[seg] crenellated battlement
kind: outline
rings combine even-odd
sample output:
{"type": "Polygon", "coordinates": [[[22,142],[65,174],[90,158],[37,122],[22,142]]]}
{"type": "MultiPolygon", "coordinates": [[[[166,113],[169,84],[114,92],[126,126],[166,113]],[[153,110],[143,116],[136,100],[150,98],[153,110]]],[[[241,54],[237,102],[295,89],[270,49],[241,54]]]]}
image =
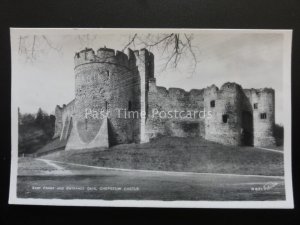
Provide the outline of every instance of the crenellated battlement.
{"type": "Polygon", "coordinates": [[[251,93],[252,94],[259,96],[265,93],[266,94],[273,94],[275,93],[274,89],[270,88],[250,89],[243,89],[242,86],[236,83],[232,82],[227,82],[225,83],[219,88],[215,85],[214,84],[205,88],[201,89],[192,89],[189,91],[183,90],[185,89],[170,87],[171,88],[167,88],[160,86],[156,86],[155,78],[151,80],[149,80],[150,87],[150,91],[159,93],[160,94],[166,97],[180,98],[190,96],[202,96],[205,94],[206,97],[217,97],[220,93],[227,92],[237,92],[237,94],[242,93],[244,92],[248,97],[251,93]]]}
{"type": "Polygon", "coordinates": [[[58,105],[56,105],[55,111],[59,111],[63,112],[66,111],[70,111],[74,110],[75,99],[74,99],[67,104],[63,104],[62,106],[58,105]]]}
{"type": "Polygon", "coordinates": [[[246,94],[249,94],[259,96],[264,93],[269,94],[275,94],[275,90],[272,88],[264,88],[256,89],[253,88],[249,89],[243,89],[246,94]]]}
{"type": "MultiPolygon", "coordinates": [[[[153,80],[149,80],[150,88],[151,86],[150,91],[158,92],[159,93],[167,97],[180,97],[192,95],[193,96],[202,96],[205,92],[206,96],[208,96],[214,94],[219,94],[220,92],[227,91],[234,91],[234,90],[238,91],[242,91],[245,89],[242,89],[241,85],[231,82],[224,83],[221,87],[222,88],[218,88],[216,85],[212,85],[202,89],[192,89],[189,91],[183,90],[185,89],[170,87],[171,88],[167,88],[160,86],[156,86],[156,84],[155,79],[153,80]]],[[[273,89],[265,88],[261,89],[252,89],[253,91],[258,92],[270,92],[274,91],[273,89]]]]}
{"type": "Polygon", "coordinates": [[[93,49],[89,48],[86,48],[80,51],[81,52],[76,53],[74,59],[75,67],[77,67],[83,64],[92,63],[114,63],[118,63],[115,53],[116,52],[112,49],[106,48],[102,48],[98,49],[96,53],[95,52],[93,49]]]}
{"type": "Polygon", "coordinates": [[[82,50],[79,52],[75,53],[74,59],[75,67],[77,67],[83,64],[92,63],[107,63],[114,64],[130,68],[135,68],[136,66],[137,61],[141,61],[142,63],[150,59],[152,62],[154,59],[154,55],[146,49],[136,50],[134,51],[129,48],[127,50],[127,54],[122,51],[116,51],[112,49],[104,47],[103,48],[99,48],[96,53],[92,48],[86,48],[82,50]]]}
{"type": "Polygon", "coordinates": [[[197,97],[202,98],[204,91],[204,89],[192,89],[189,91],[187,91],[181,88],[177,88],[171,87],[167,89],[167,88],[160,86],[156,86],[155,79],[151,79],[149,80],[150,88],[150,92],[153,92],[158,93],[163,96],[167,98],[180,98],[178,99],[193,97],[193,98],[197,97]]]}

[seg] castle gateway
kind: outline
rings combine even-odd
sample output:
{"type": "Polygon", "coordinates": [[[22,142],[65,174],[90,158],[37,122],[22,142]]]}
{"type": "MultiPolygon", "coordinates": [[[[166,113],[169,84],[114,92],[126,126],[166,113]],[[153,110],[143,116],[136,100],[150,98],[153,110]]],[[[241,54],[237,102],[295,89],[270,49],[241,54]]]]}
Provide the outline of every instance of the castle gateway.
{"type": "Polygon", "coordinates": [[[75,99],[66,105],[56,107],[55,112],[56,117],[54,138],[59,142],[58,146],[65,148],[66,150],[96,148],[104,149],[114,145],[128,143],[143,143],[161,135],[184,137],[198,137],[223,144],[232,145],[267,146],[274,145],[273,129],[275,121],[275,101],[274,90],[269,88],[259,89],[244,89],[236,83],[225,83],[220,89],[214,85],[203,89],[193,89],[188,92],[179,88],[171,88],[167,89],[156,85],[154,74],[154,55],[145,49],[138,51],[128,50],[128,54],[108,48],[101,48],[96,52],[91,49],[85,49],[75,54],[75,99]],[[166,111],[210,111],[211,116],[202,118],[182,118],[156,117],[150,116],[153,110],[166,111]],[[110,112],[108,117],[95,118],[86,116],[87,110],[102,112],[110,112]],[[145,113],[144,117],[122,117],[119,110],[124,110],[131,112],[145,113]]]}

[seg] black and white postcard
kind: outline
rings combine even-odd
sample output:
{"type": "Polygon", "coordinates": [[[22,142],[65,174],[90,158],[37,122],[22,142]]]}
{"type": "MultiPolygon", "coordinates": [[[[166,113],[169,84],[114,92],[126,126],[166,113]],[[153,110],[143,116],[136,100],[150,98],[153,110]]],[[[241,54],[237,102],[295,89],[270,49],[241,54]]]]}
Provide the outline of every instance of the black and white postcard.
{"type": "Polygon", "coordinates": [[[12,152],[10,194],[9,203],[14,204],[134,207],[227,208],[293,208],[293,199],[291,165],[291,54],[292,30],[237,30],[215,29],[131,29],[11,28],[12,80],[12,152]]]}

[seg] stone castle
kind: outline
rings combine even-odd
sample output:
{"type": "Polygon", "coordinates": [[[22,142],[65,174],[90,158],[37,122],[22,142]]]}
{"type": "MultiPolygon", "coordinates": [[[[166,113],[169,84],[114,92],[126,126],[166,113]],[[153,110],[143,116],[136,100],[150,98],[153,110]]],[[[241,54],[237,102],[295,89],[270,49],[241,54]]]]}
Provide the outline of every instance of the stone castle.
{"type": "Polygon", "coordinates": [[[108,147],[119,144],[128,143],[143,143],[161,135],[185,137],[198,137],[223,144],[231,145],[268,146],[276,144],[273,135],[273,130],[275,119],[275,98],[274,90],[269,88],[257,89],[244,89],[236,83],[225,83],[220,89],[214,85],[203,89],[193,89],[188,92],[179,88],[166,88],[157,86],[154,74],[154,55],[146,49],[135,51],[128,49],[128,54],[108,48],[101,48],[96,52],[92,49],[87,48],[75,54],[74,60],[75,64],[75,99],[66,105],[56,107],[55,112],[56,117],[54,138],[66,144],[63,145],[66,150],[108,147]],[[197,111],[204,110],[211,111],[212,116],[203,119],[195,118],[163,118],[150,116],[153,109],[168,111],[174,110],[181,111],[197,111]],[[114,109],[125,109],[129,111],[145,112],[145,116],[140,118],[121,118],[114,109]],[[110,116],[99,119],[85,118],[86,108],[98,111],[110,111],[110,116]]]}

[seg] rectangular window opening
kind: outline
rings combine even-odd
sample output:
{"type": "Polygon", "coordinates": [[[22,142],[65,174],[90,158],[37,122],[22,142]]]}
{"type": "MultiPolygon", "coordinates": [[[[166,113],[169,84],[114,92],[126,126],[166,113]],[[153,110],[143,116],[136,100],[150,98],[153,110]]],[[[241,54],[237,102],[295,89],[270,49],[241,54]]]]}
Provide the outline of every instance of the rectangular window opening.
{"type": "Polygon", "coordinates": [[[223,123],[227,123],[228,121],[228,116],[229,115],[226,114],[222,115],[222,119],[223,123]]]}
{"type": "Polygon", "coordinates": [[[128,103],[128,111],[131,111],[132,109],[132,104],[130,100],[128,103]]]}
{"type": "Polygon", "coordinates": [[[266,113],[261,113],[260,116],[261,119],[266,119],[267,117],[266,113]]]}

